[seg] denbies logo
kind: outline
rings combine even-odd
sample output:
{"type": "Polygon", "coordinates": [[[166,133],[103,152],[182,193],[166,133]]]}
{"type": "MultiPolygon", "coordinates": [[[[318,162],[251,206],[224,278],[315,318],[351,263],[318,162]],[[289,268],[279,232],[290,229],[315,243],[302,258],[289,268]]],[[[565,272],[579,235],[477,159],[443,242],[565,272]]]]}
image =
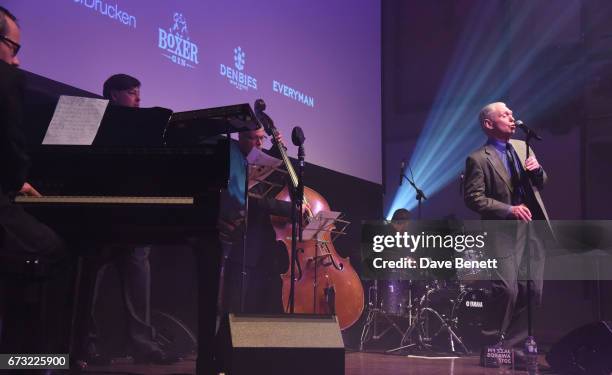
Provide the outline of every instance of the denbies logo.
{"type": "Polygon", "coordinates": [[[181,13],[174,13],[174,24],[167,31],[159,27],[159,33],[158,47],[165,51],[161,54],[178,65],[185,67],[194,68],[199,63],[198,58],[198,47],[190,38],[188,32],[187,23],[184,17],[181,13]]]}
{"type": "Polygon", "coordinates": [[[238,47],[234,49],[234,58],[236,70],[237,69],[241,71],[244,69],[245,61],[245,52],[241,51],[241,47],[238,47]]]}
{"type": "Polygon", "coordinates": [[[234,48],[234,69],[221,63],[220,66],[220,75],[228,78],[229,83],[234,86],[239,90],[247,90],[252,89],[257,90],[257,79],[244,72],[246,61],[246,54],[239,45],[238,47],[234,48]]]}
{"type": "Polygon", "coordinates": [[[136,28],[136,17],[128,14],[128,13],[120,9],[118,4],[110,5],[102,0],[74,0],[74,2],[98,12],[102,15],[106,16],[123,24],[136,28]]]}

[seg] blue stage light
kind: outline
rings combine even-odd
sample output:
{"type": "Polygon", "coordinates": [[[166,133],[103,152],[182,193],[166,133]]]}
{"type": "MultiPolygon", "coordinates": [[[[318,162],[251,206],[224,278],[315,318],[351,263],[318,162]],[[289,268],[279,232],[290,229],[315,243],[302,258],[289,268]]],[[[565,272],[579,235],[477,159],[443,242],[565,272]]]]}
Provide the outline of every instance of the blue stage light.
{"type": "MultiPolygon", "coordinates": [[[[551,78],[544,68],[522,86],[517,84],[518,80],[530,71],[542,50],[548,46],[576,13],[575,9],[568,7],[560,12],[553,27],[534,37],[528,47],[517,51],[511,42],[516,36],[516,31],[525,28],[533,10],[533,2],[526,2],[524,7],[513,16],[502,41],[491,43],[492,38],[499,37],[484,27],[483,19],[499,12],[497,2],[485,2],[484,6],[474,9],[460,40],[455,49],[455,53],[443,80],[433,105],[410,158],[414,180],[419,188],[430,198],[451,182],[455,182],[463,169],[466,156],[485,142],[485,137],[478,127],[477,114],[483,106],[491,102],[506,101],[515,111],[534,117],[570,93],[575,86],[567,83],[579,80],[580,60],[563,69],[556,69],[557,74],[551,78]],[[509,66],[508,55],[510,47],[516,62],[509,66]],[[497,46],[492,49],[482,49],[492,44],[497,46]],[[492,82],[498,83],[494,88],[487,86],[492,82]],[[500,72],[504,72],[503,78],[499,77],[500,72]],[[509,95],[510,87],[514,91],[509,95]]],[[[397,208],[414,209],[417,205],[414,188],[405,182],[397,191],[386,214],[388,220],[397,208]]],[[[555,56],[559,61],[548,61],[551,68],[556,68],[561,61],[567,61],[566,56],[555,56]]],[[[406,169],[405,174],[412,179],[410,172],[406,169]]]]}

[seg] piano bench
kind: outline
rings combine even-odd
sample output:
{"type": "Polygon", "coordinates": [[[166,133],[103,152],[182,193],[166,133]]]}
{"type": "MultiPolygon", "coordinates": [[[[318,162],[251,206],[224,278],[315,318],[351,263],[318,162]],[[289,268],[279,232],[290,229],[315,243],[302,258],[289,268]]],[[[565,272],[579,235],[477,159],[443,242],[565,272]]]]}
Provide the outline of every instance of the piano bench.
{"type": "Polygon", "coordinates": [[[6,278],[28,280],[37,280],[44,279],[50,275],[51,264],[43,259],[35,255],[26,255],[20,254],[16,255],[10,254],[0,254],[0,279],[6,278]]]}

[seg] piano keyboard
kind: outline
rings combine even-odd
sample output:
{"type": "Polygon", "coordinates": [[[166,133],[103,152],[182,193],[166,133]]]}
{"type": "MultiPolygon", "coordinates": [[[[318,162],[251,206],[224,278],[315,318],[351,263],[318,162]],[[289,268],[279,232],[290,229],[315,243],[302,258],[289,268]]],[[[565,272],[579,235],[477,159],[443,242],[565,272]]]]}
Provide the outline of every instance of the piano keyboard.
{"type": "Polygon", "coordinates": [[[194,205],[194,197],[146,197],[124,196],[44,196],[40,197],[22,196],[15,196],[15,203],[28,204],[109,204],[150,205],[194,205]]]}

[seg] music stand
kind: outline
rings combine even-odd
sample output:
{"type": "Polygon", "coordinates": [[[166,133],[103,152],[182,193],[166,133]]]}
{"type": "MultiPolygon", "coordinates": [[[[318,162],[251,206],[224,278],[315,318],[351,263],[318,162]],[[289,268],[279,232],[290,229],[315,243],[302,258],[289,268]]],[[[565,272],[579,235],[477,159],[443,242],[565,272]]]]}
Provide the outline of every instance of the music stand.
{"type": "Polygon", "coordinates": [[[164,135],[165,144],[195,145],[200,144],[208,138],[227,133],[228,137],[232,133],[258,129],[258,122],[249,103],[220,107],[173,113],[168,122],[164,135]]]}

